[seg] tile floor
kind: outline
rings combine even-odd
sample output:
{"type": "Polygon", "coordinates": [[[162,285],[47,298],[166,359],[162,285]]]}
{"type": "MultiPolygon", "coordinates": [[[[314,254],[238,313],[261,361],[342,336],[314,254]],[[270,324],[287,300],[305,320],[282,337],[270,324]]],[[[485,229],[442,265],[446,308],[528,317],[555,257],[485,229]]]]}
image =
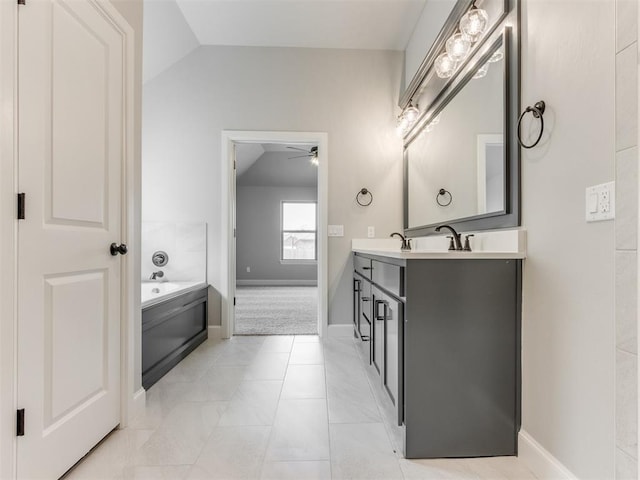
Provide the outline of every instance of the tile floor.
{"type": "Polygon", "coordinates": [[[385,420],[385,404],[378,398],[352,340],[348,338],[321,340],[314,336],[272,336],[268,337],[236,337],[227,341],[206,341],[147,392],[146,413],[128,428],[115,431],[66,475],[65,480],[92,479],[368,479],[505,479],[530,480],[536,478],[516,457],[440,460],[406,460],[401,457],[399,431],[385,420]]]}

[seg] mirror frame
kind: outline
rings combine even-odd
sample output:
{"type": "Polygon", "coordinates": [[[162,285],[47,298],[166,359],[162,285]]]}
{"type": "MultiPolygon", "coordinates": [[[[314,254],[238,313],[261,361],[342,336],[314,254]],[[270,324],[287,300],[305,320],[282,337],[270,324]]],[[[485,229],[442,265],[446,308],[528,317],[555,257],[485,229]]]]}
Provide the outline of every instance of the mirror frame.
{"type": "Polygon", "coordinates": [[[519,9],[517,0],[510,0],[510,13],[496,30],[487,36],[479,47],[428,107],[422,117],[404,139],[404,231],[406,236],[411,237],[426,236],[436,234],[435,227],[441,224],[448,224],[462,232],[518,227],[521,223],[520,174],[520,149],[515,137],[515,133],[520,107],[520,59],[519,36],[519,9]],[[503,133],[505,141],[505,210],[456,219],[426,225],[409,227],[408,222],[408,146],[422,131],[435,116],[453,99],[472,77],[476,70],[481,67],[500,43],[504,49],[504,98],[503,133]]]}

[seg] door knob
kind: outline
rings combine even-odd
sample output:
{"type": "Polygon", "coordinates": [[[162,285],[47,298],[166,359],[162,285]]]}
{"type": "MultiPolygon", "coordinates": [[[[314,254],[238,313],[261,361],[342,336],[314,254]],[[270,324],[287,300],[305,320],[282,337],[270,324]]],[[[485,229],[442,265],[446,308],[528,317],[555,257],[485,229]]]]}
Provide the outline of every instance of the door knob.
{"type": "Polygon", "coordinates": [[[128,251],[126,244],[122,244],[118,245],[116,243],[112,243],[110,246],[110,252],[112,256],[117,256],[118,254],[125,255],[128,251]]]}

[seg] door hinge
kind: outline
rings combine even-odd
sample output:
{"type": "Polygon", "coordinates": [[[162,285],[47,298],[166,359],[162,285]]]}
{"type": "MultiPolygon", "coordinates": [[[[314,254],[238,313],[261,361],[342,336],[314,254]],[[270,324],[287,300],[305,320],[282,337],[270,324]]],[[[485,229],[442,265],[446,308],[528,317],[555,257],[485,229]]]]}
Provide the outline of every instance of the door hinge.
{"type": "Polygon", "coordinates": [[[235,239],[236,237],[236,228],[234,228],[234,230],[233,235],[235,239]]]}
{"type": "Polygon", "coordinates": [[[234,297],[233,302],[234,307],[236,304],[236,297],[234,297]]]}
{"type": "Polygon", "coordinates": [[[233,167],[235,171],[237,169],[236,164],[236,160],[234,160],[233,167]]]}
{"type": "Polygon", "coordinates": [[[17,412],[16,434],[16,436],[24,436],[24,423],[25,409],[18,409],[17,412]]]}
{"type": "Polygon", "coordinates": [[[17,4],[20,5],[26,5],[26,0],[17,0],[17,4]]]}
{"type": "Polygon", "coordinates": [[[26,218],[25,217],[25,193],[18,193],[17,196],[17,219],[21,220],[26,218]]]}

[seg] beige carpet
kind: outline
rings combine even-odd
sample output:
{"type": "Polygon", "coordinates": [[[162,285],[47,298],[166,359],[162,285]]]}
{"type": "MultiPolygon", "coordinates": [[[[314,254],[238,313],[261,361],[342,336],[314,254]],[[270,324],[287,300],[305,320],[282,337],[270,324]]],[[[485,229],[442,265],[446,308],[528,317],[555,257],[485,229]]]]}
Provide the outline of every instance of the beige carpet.
{"type": "Polygon", "coordinates": [[[296,334],[317,334],[317,286],[276,286],[272,287],[238,286],[236,290],[235,335],[273,335],[296,334]]]}

